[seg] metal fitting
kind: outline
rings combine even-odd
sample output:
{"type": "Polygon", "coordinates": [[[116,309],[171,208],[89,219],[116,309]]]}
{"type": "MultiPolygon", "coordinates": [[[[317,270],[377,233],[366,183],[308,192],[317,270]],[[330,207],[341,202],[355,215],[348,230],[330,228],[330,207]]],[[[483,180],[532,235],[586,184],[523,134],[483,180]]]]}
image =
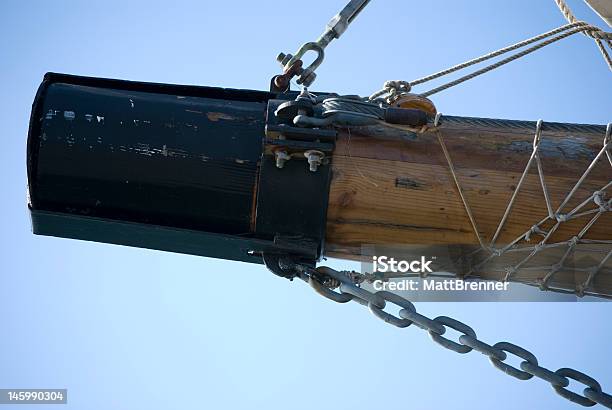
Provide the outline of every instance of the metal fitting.
{"type": "Polygon", "coordinates": [[[289,156],[286,150],[277,150],[276,152],[275,150],[276,167],[280,169],[282,169],[287,161],[291,159],[291,158],[290,154],[289,156]]]}
{"type": "Polygon", "coordinates": [[[313,103],[313,99],[306,86],[304,86],[301,91],[299,95],[297,96],[295,100],[298,101],[307,101],[311,103],[313,103]]]}
{"type": "Polygon", "coordinates": [[[310,86],[314,82],[316,78],[316,74],[312,68],[308,68],[302,72],[301,76],[297,81],[298,84],[302,84],[306,86],[310,86]]]}
{"type": "Polygon", "coordinates": [[[315,172],[319,169],[318,168],[322,163],[322,161],[325,156],[323,152],[315,150],[311,150],[304,152],[304,155],[307,159],[309,164],[309,168],[311,172],[315,172]]]}
{"type": "MultiPolygon", "coordinates": [[[[297,75],[301,74],[303,70],[302,66],[303,64],[302,60],[298,59],[290,65],[285,66],[283,74],[277,75],[273,78],[271,86],[271,92],[284,92],[288,91],[291,79],[297,75]]],[[[282,53],[277,57],[283,61],[284,61],[291,57],[291,55],[286,56],[286,55],[282,53]]]]}
{"type": "Polygon", "coordinates": [[[280,63],[284,66],[293,58],[293,55],[289,54],[287,54],[280,52],[277,57],[277,61],[280,63]]]}
{"type": "Polygon", "coordinates": [[[315,71],[323,61],[324,57],[324,50],[331,41],[338,38],[343,34],[347,27],[371,0],[350,0],[348,4],[338,14],[334,16],[326,26],[325,30],[321,36],[316,41],[303,44],[298,51],[294,55],[281,53],[277,56],[277,61],[279,61],[285,70],[297,60],[302,58],[307,51],[314,51],[317,55],[316,59],[302,72],[298,76],[297,83],[301,85],[309,86],[315,81],[316,77],[315,71]]]}

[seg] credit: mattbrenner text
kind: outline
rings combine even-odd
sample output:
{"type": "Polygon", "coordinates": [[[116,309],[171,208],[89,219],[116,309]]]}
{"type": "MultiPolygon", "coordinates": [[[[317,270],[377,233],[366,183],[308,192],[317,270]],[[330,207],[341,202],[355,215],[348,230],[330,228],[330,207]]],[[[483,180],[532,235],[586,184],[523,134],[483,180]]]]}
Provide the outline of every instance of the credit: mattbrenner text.
{"type": "Polygon", "coordinates": [[[404,279],[402,280],[385,282],[381,280],[375,280],[372,285],[376,291],[384,290],[389,291],[479,291],[508,291],[509,282],[485,281],[466,281],[462,279],[446,279],[442,280],[428,279],[417,280],[413,279],[404,279]]]}

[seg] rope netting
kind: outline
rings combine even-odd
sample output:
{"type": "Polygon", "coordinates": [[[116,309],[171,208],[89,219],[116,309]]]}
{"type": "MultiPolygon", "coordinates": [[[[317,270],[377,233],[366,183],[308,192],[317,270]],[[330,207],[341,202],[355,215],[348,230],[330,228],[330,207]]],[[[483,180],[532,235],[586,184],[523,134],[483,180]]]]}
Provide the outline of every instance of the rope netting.
{"type": "Polygon", "coordinates": [[[502,281],[515,280],[515,275],[522,270],[530,270],[544,273],[537,283],[542,290],[549,290],[563,291],[567,289],[551,288],[550,283],[556,273],[566,269],[586,274],[586,279],[577,285],[573,292],[580,296],[587,294],[598,294],[598,292],[587,292],[596,276],[612,256],[612,240],[597,240],[584,238],[586,234],[601,218],[606,213],[612,211],[612,199],[607,199],[606,190],[612,187],[612,179],[569,210],[565,211],[595,166],[603,159],[612,167],[612,124],[608,124],[601,148],[569,191],[563,198],[558,206],[554,207],[545,178],[540,151],[541,151],[543,121],[537,121],[531,154],[493,235],[490,241],[486,241],[479,231],[477,223],[463,190],[454,164],[445,142],[440,126],[441,115],[437,113],[432,130],[436,135],[442,150],[456,189],[479,244],[479,248],[467,256],[472,258],[481,252],[486,256],[467,271],[457,275],[464,277],[486,270],[491,271],[491,262],[511,252],[524,252],[528,254],[512,266],[504,266],[502,281]],[[546,216],[531,226],[528,230],[502,246],[497,243],[530,171],[535,165],[546,209],[546,216]],[[603,245],[603,249],[597,249],[593,252],[603,252],[604,256],[596,265],[585,267],[566,266],[566,262],[580,244],[603,245]],[[550,241],[554,233],[558,231],[561,225],[584,217],[589,221],[571,238],[554,242],[550,241]],[[550,248],[566,248],[559,261],[551,265],[526,266],[535,256],[550,248]],[[534,245],[523,245],[533,240],[537,236],[543,237],[534,245]]]}

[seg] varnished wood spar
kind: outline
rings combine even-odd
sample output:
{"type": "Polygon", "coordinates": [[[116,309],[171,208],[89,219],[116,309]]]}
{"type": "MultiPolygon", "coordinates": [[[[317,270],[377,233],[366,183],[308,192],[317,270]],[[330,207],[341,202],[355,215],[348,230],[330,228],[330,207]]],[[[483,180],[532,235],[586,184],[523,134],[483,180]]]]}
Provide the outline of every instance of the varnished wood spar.
{"type": "MultiPolygon", "coordinates": [[[[459,196],[435,132],[414,135],[399,130],[397,140],[373,138],[377,130],[370,128],[350,132],[342,130],[332,159],[333,171],[327,219],[326,256],[360,260],[362,244],[389,244],[474,245],[478,242],[459,196]]],[[[445,117],[439,129],[452,159],[459,181],[473,214],[479,231],[487,244],[492,238],[531,154],[536,123],[505,121],[500,122],[454,117],[445,117]]],[[[540,150],[547,188],[555,210],[603,146],[605,127],[585,127],[569,132],[561,127],[545,123],[540,150]]],[[[509,243],[548,215],[535,161],[519,192],[510,215],[496,243],[501,245],[509,243]]],[[[612,180],[612,167],[604,155],[563,211],[567,212],[612,180]]],[[[588,223],[591,216],[585,216],[561,225],[548,242],[564,241],[575,235],[588,223]]],[[[612,240],[612,216],[609,212],[604,214],[584,238],[612,240]]],[[[490,273],[489,277],[500,279],[500,274],[490,273]]],[[[596,208],[594,203],[586,206],[584,210],[596,208]]],[[[612,265],[611,257],[604,270],[612,265]]],[[[576,278],[567,279],[574,283],[576,278]]]]}

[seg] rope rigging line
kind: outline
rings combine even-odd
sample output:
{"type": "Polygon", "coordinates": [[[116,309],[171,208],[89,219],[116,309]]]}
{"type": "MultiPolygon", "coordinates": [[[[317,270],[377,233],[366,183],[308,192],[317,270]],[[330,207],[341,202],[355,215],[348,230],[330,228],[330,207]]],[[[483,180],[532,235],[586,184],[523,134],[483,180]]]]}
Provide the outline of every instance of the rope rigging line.
{"type": "Polygon", "coordinates": [[[453,163],[439,128],[439,124],[441,113],[437,113],[435,117],[434,124],[436,135],[450,170],[455,186],[463,204],[471,224],[479,243],[480,243],[481,247],[486,247],[483,239],[481,236],[470,208],[461,188],[453,163]]]}
{"type": "Polygon", "coordinates": [[[602,40],[612,48],[611,41],[612,33],[605,32],[597,27],[582,21],[578,21],[574,19],[570,23],[539,35],[511,45],[430,75],[411,81],[392,80],[385,83],[382,89],[374,93],[369,97],[369,101],[377,101],[382,98],[387,102],[397,94],[410,92],[413,86],[425,83],[513,51],[534,43],[536,44],[526,49],[471,73],[420,94],[423,97],[427,97],[486,73],[525,56],[546,46],[578,33],[583,33],[594,38],[598,44],[611,71],[612,69],[612,61],[604,46],[602,40]]]}
{"type": "MultiPolygon", "coordinates": [[[[595,42],[597,46],[609,67],[612,71],[612,59],[609,54],[604,45],[604,41],[608,47],[612,49],[612,42],[609,36],[603,35],[601,30],[595,31],[586,31],[582,33],[592,38],[595,42]]],[[[578,20],[573,13],[567,4],[564,0],[554,0],[563,15],[569,23],[574,23],[578,21],[578,20]]]]}

